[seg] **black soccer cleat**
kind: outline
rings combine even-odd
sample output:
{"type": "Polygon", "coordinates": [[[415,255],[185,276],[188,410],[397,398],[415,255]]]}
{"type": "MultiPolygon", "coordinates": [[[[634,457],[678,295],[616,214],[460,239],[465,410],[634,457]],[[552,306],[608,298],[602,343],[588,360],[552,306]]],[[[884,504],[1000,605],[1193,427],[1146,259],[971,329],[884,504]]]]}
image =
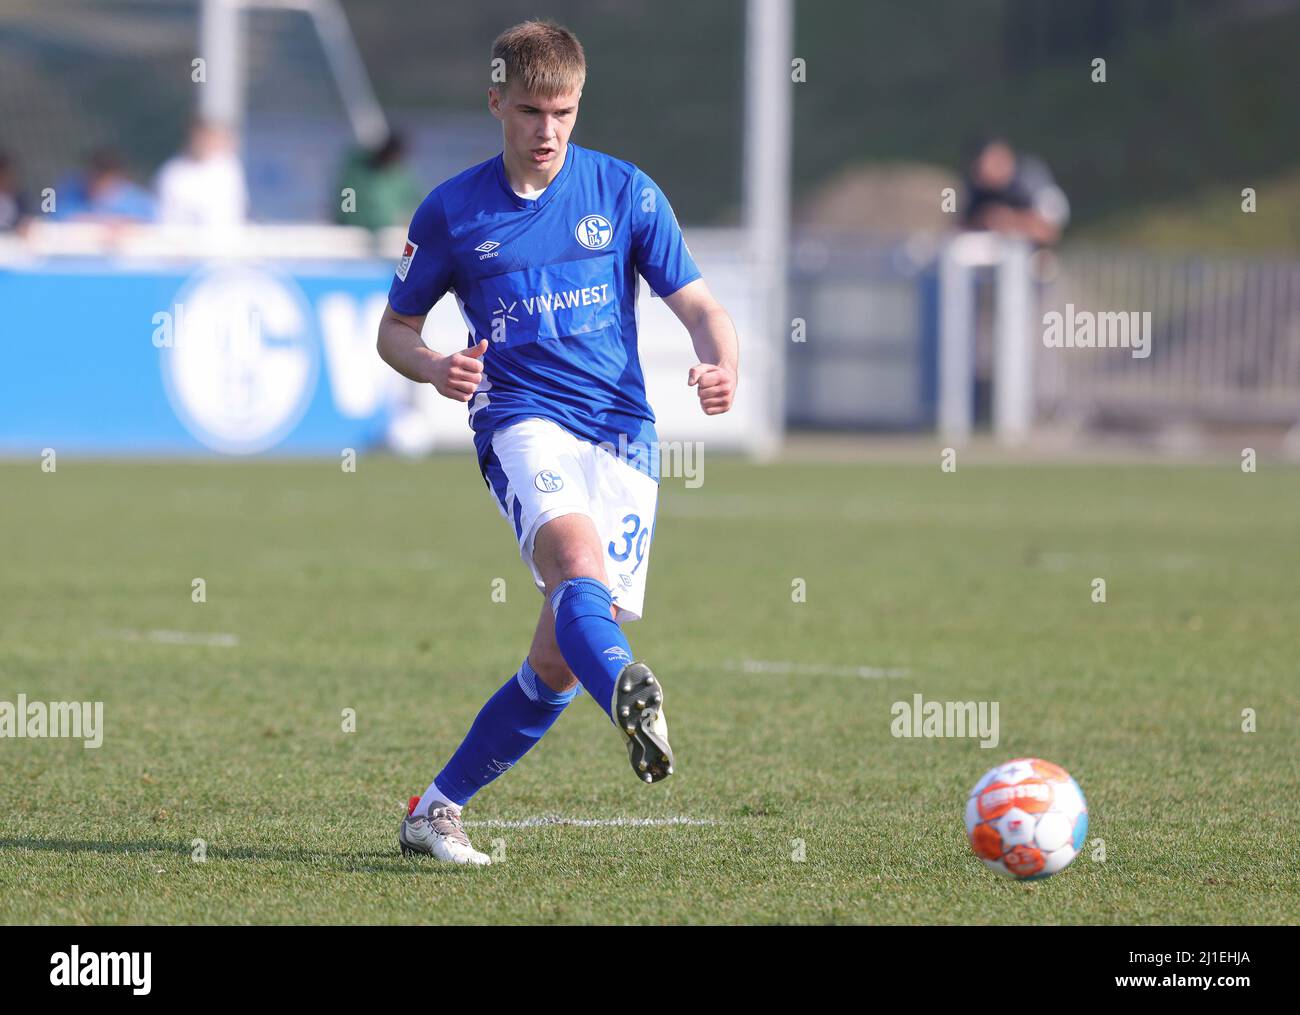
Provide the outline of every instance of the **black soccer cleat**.
{"type": "Polygon", "coordinates": [[[638,778],[647,783],[658,782],[673,774],[673,754],[668,741],[668,731],[663,709],[663,691],[647,664],[630,663],[619,673],[611,706],[611,717],[628,738],[629,760],[638,778]]]}

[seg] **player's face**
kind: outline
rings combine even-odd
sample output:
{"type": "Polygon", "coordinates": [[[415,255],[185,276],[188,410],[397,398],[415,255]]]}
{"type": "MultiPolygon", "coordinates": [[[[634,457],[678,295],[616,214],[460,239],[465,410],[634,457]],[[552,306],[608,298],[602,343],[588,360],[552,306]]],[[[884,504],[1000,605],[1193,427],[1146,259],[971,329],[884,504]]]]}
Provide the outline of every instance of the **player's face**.
{"type": "Polygon", "coordinates": [[[534,173],[548,181],[563,163],[564,154],[576,119],[581,92],[577,90],[550,99],[506,89],[504,93],[494,88],[489,90],[489,106],[494,116],[502,122],[505,146],[515,166],[530,174],[534,173]]]}

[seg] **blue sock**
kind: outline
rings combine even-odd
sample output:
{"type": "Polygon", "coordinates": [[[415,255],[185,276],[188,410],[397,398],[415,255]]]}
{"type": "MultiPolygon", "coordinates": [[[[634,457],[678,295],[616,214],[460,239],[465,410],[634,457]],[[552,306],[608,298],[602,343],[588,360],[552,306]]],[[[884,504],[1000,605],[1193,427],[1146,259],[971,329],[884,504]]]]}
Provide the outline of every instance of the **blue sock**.
{"type": "Polygon", "coordinates": [[[519,671],[507,681],[482,708],[462,743],[421,800],[419,807],[422,813],[430,801],[441,798],[462,806],[479,790],[512,766],[545,734],[575,695],[577,686],[563,693],[552,690],[539,677],[526,659],[519,671]]]}
{"type": "Polygon", "coordinates": [[[612,600],[608,590],[600,581],[580,576],[561,583],[552,596],[551,603],[555,619],[556,640],[566,663],[599,707],[608,714],[617,678],[622,669],[633,661],[629,644],[620,627],[611,617],[612,600]]]}

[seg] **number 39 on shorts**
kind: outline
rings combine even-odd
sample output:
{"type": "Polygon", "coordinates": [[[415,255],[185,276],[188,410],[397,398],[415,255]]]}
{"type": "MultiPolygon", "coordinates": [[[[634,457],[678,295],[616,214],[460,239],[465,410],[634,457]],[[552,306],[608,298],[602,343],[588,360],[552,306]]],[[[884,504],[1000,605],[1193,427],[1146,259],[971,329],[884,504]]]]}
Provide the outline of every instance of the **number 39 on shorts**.
{"type": "Polygon", "coordinates": [[[621,563],[634,556],[636,564],[633,568],[633,574],[644,559],[645,545],[649,535],[649,528],[642,526],[639,514],[629,513],[622,518],[622,523],[625,527],[617,539],[608,543],[607,551],[613,560],[621,563]]]}

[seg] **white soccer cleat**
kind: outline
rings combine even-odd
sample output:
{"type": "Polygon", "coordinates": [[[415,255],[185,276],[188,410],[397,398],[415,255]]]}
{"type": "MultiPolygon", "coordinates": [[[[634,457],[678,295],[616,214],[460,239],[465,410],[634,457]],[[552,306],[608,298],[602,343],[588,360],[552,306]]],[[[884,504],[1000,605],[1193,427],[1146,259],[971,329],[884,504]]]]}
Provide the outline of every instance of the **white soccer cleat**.
{"type": "Polygon", "coordinates": [[[399,827],[399,842],[403,856],[414,854],[429,855],[442,862],[485,866],[491,864],[491,857],[474,849],[463,827],[459,808],[448,804],[441,806],[431,805],[426,815],[416,815],[415,810],[420,797],[412,797],[408,805],[408,813],[399,827]]]}

